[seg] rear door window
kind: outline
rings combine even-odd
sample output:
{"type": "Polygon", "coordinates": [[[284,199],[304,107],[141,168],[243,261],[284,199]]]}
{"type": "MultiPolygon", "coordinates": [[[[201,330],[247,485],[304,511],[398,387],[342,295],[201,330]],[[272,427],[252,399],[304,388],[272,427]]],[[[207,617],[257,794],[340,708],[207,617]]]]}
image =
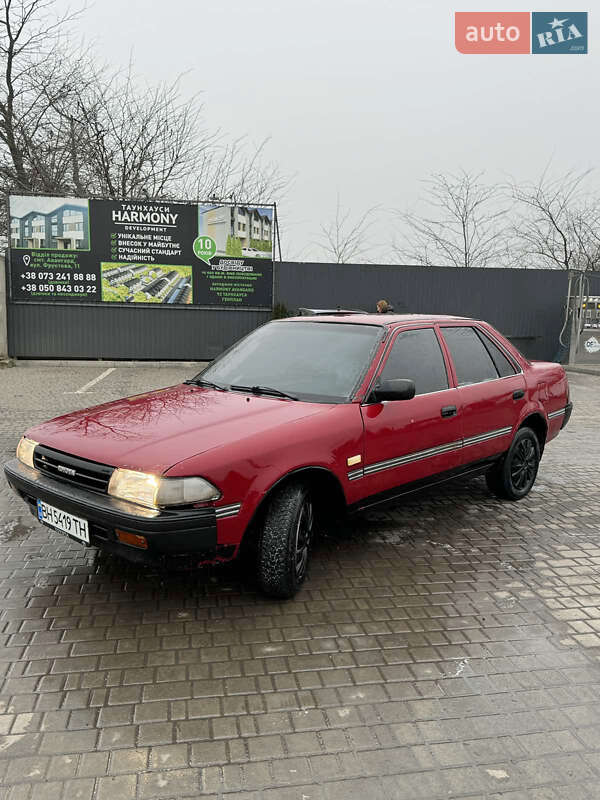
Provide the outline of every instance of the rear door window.
{"type": "Polygon", "coordinates": [[[442,328],[443,335],[450,351],[455,368],[458,385],[463,386],[496,379],[500,376],[491,356],[476,332],[472,327],[460,327],[446,327],[442,328]]]}

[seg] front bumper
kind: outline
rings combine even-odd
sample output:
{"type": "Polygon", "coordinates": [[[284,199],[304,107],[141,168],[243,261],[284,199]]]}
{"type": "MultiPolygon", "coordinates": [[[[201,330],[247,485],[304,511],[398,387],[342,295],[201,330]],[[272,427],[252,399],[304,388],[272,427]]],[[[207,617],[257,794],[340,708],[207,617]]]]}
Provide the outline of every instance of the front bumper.
{"type": "Polygon", "coordinates": [[[142,562],[170,561],[196,563],[213,560],[217,557],[217,526],[215,508],[209,507],[196,509],[155,511],[109,496],[70,486],[48,477],[14,459],[4,465],[5,475],[9,484],[28,504],[33,514],[37,517],[36,501],[40,499],[65,511],[87,520],[89,524],[90,545],[115,553],[131,561],[142,562]],[[144,536],[149,544],[146,550],[127,545],[118,541],[115,531],[116,529],[144,536]]]}

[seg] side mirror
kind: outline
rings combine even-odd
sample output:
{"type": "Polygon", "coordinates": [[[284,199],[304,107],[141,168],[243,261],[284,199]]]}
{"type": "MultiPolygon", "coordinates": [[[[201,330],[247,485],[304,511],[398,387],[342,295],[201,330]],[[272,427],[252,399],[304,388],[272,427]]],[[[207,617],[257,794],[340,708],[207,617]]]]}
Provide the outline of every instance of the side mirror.
{"type": "Polygon", "coordinates": [[[390,380],[380,380],[376,385],[371,393],[369,400],[372,402],[407,400],[414,398],[416,389],[414,381],[409,379],[392,379],[390,380]]]}

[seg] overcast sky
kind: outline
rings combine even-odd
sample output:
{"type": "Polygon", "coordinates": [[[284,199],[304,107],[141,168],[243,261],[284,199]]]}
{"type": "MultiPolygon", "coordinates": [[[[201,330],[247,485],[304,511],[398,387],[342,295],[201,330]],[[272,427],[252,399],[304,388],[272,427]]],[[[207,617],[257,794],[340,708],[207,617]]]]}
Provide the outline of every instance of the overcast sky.
{"type": "MultiPolygon", "coordinates": [[[[187,71],[185,91],[202,90],[208,124],[236,136],[247,134],[256,142],[270,136],[268,153],[294,180],[285,196],[276,198],[283,230],[284,257],[306,260],[322,257],[316,244],[321,223],[334,217],[337,192],[343,204],[358,213],[377,203],[390,210],[412,208],[423,190],[419,182],[433,171],[485,170],[491,181],[511,175],[523,181],[536,178],[551,158],[556,170],[593,167],[599,163],[600,117],[598,100],[600,33],[593,9],[576,1],[544,6],[515,0],[503,3],[481,0],[453,7],[439,0],[421,0],[410,7],[399,0],[226,0],[170,0],[166,3],[137,0],[96,0],[75,25],[75,32],[93,40],[100,57],[116,65],[126,65],[132,53],[137,72],[150,81],[170,80],[187,71]],[[565,17],[569,11],[589,11],[589,55],[460,55],[454,48],[454,11],[554,11],[565,17]]],[[[394,232],[393,214],[383,215],[374,236],[384,256],[394,232]]]]}
{"type": "Polygon", "coordinates": [[[69,203],[87,208],[87,203],[79,199],[50,197],[52,198],[34,197],[25,197],[13,196],[10,202],[10,213],[15,216],[20,217],[32,211],[36,211],[45,214],[53,211],[61,205],[65,203],[69,203]]]}

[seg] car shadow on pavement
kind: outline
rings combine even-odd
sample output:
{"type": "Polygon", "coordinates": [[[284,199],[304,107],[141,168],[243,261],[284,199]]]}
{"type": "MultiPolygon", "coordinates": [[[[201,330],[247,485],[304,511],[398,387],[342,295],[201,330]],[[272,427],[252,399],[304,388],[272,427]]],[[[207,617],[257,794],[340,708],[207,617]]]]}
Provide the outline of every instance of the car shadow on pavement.
{"type": "MultiPolygon", "coordinates": [[[[489,495],[483,479],[475,479],[409,496],[401,501],[384,509],[365,511],[320,531],[314,542],[307,579],[298,597],[308,592],[321,590],[328,582],[327,573],[330,569],[336,570],[339,559],[357,565],[381,557],[381,547],[392,547],[411,558],[424,546],[429,551],[433,546],[446,554],[457,552],[465,544],[464,533],[482,525],[487,528],[494,518],[494,512],[502,516],[505,504],[489,495]]],[[[122,584],[126,593],[139,593],[184,598],[188,603],[194,598],[222,596],[254,603],[282,603],[261,596],[254,580],[252,559],[246,558],[219,565],[182,569],[157,565],[134,564],[105,551],[93,550],[90,554],[90,567],[94,574],[93,581],[107,580],[111,583],[122,584]]]]}

